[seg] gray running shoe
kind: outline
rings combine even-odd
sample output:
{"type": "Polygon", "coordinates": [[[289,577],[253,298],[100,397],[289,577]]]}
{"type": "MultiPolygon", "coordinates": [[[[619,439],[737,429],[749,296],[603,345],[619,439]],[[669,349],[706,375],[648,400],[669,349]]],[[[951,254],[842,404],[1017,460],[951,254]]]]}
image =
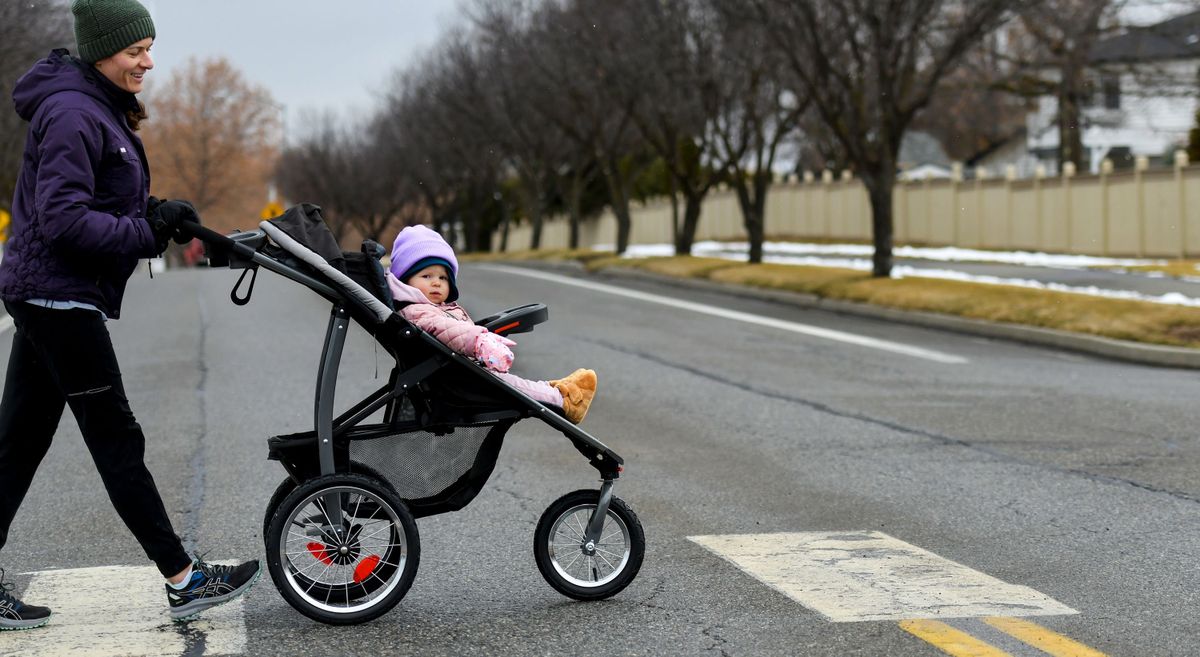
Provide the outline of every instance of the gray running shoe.
{"type": "Polygon", "coordinates": [[[232,600],[249,590],[261,574],[261,568],[257,559],[235,566],[209,564],[198,559],[193,564],[192,578],[183,590],[176,590],[168,584],[166,590],[170,608],[170,615],[173,621],[180,622],[192,619],[205,610],[232,600]]]}
{"type": "Polygon", "coordinates": [[[0,630],[15,630],[36,628],[46,624],[51,616],[51,612],[49,608],[24,604],[10,593],[15,585],[4,581],[4,570],[0,568],[0,630]]]}

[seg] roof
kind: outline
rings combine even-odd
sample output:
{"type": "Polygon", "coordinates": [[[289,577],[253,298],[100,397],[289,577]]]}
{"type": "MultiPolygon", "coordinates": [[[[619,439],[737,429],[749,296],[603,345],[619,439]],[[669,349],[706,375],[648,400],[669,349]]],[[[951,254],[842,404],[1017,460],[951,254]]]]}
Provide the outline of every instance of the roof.
{"type": "Polygon", "coordinates": [[[1096,64],[1124,62],[1136,62],[1177,59],[1200,58],[1200,11],[1193,11],[1150,26],[1130,28],[1127,32],[1101,41],[1093,47],[1090,57],[1091,63],[1096,64]]]}
{"type": "Polygon", "coordinates": [[[909,167],[927,164],[931,164],[943,167],[949,167],[951,162],[940,142],[932,135],[926,132],[914,130],[908,130],[903,136],[897,159],[900,167],[909,167]]]}

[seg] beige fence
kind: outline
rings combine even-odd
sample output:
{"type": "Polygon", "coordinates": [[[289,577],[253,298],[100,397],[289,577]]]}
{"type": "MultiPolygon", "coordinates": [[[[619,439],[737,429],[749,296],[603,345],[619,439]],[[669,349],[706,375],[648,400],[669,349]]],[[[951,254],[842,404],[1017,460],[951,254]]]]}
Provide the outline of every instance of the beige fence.
{"type": "MultiPolygon", "coordinates": [[[[1182,161],[1174,168],[1147,170],[1143,161],[1133,171],[1062,177],[1023,179],[928,180],[898,183],[894,191],[895,243],[1125,256],[1182,257],[1200,255],[1200,167],[1188,167],[1182,161]]],[[[819,179],[785,181],[772,186],[767,201],[766,234],[771,237],[871,240],[870,205],[862,182],[845,176],[836,181],[828,172],[819,179]]],[[[745,239],[741,213],[733,190],[716,190],[709,195],[703,208],[696,239],[745,239]]],[[[671,204],[665,200],[634,207],[630,244],[671,244],[671,204]]],[[[616,222],[608,209],[600,217],[586,221],[581,230],[581,248],[616,245],[616,222]]],[[[544,224],[542,248],[565,248],[568,243],[568,223],[558,217],[544,224]]],[[[530,226],[520,225],[510,230],[508,250],[529,249],[530,226]]],[[[492,244],[499,249],[499,233],[492,244]]]]}

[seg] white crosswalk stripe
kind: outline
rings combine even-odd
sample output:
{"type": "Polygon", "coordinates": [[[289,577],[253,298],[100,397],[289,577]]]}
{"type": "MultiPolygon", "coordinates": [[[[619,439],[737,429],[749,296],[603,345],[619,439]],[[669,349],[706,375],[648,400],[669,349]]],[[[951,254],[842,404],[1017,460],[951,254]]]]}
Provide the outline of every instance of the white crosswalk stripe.
{"type": "Polygon", "coordinates": [[[748,574],[834,622],[911,619],[1059,615],[1079,612],[1031,588],[1007,583],[880,532],[868,531],[844,531],[712,536],[694,536],[688,538],[729,561],[748,574]]]}
{"type": "Polygon", "coordinates": [[[163,578],[156,568],[115,566],[36,572],[21,598],[29,603],[51,607],[53,614],[47,627],[30,630],[7,632],[0,639],[0,657],[98,657],[116,655],[131,657],[177,657],[183,654],[213,656],[245,653],[247,640],[244,618],[244,597],[204,612],[199,619],[186,623],[175,623],[170,620],[163,578]],[[203,652],[193,652],[194,647],[203,645],[203,652]]]}

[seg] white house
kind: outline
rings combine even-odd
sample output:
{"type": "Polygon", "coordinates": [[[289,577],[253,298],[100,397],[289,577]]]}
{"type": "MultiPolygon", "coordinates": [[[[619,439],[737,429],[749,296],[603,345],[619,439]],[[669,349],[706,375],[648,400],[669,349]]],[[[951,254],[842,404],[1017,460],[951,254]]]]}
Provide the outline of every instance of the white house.
{"type": "MultiPolygon", "coordinates": [[[[1194,127],[1200,77],[1200,10],[1144,27],[1136,27],[1096,44],[1090,57],[1088,77],[1090,96],[1084,103],[1082,140],[1090,171],[1097,172],[1104,157],[1112,158],[1118,167],[1130,166],[1134,158],[1141,155],[1168,162],[1174,149],[1186,148],[1189,130],[1194,127]]],[[[1056,121],[1058,101],[1053,97],[1041,97],[1036,111],[1027,116],[1026,145],[1029,153],[1050,172],[1056,172],[1059,137],[1056,121]]]]}

